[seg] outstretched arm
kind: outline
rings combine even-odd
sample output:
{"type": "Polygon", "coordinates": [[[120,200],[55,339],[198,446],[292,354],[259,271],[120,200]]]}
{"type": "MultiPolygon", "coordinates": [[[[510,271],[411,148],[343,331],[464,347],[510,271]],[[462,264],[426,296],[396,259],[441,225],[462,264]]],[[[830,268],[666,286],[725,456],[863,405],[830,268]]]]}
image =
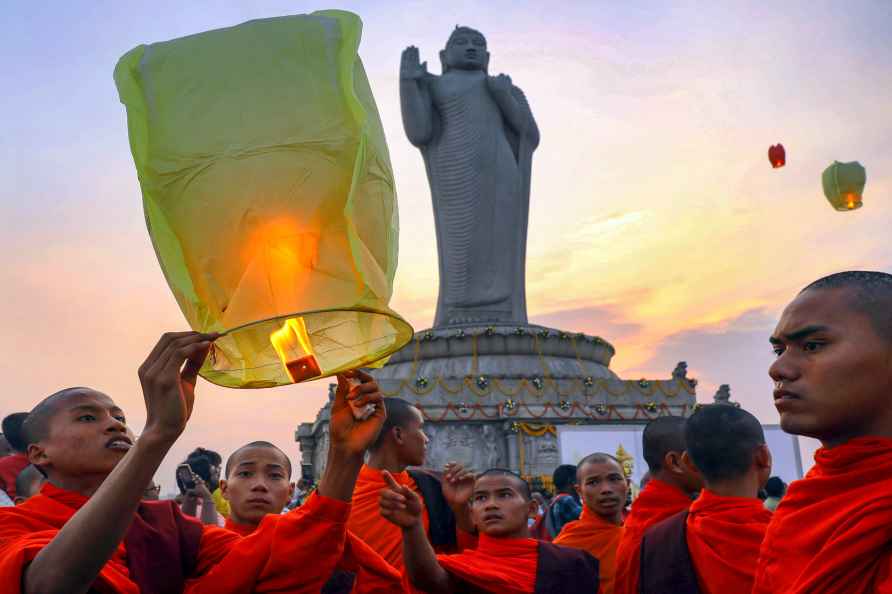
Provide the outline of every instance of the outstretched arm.
{"type": "Polygon", "coordinates": [[[32,594],[65,593],[86,593],[121,542],[130,525],[146,485],[151,480],[167,452],[182,432],[192,412],[197,374],[216,335],[185,332],[164,335],[139,370],[147,411],[146,426],[140,437],[85,505],[70,519],[46,547],[41,550],[26,569],[22,580],[24,593],[32,594]]]}
{"type": "Polygon", "coordinates": [[[419,496],[406,486],[398,485],[388,471],[383,472],[388,488],[381,491],[379,502],[381,515],[402,529],[404,565],[411,582],[414,587],[432,594],[449,594],[457,590],[450,574],[444,570],[437,560],[436,555],[426,535],[421,521],[422,504],[419,496]]]}
{"type": "Polygon", "coordinates": [[[429,75],[425,63],[420,63],[418,49],[411,45],[403,51],[401,59],[400,76],[400,94],[402,118],[406,134],[410,142],[415,146],[420,147],[425,145],[432,139],[434,128],[433,118],[434,116],[432,100],[427,84],[426,79],[429,75]]]}

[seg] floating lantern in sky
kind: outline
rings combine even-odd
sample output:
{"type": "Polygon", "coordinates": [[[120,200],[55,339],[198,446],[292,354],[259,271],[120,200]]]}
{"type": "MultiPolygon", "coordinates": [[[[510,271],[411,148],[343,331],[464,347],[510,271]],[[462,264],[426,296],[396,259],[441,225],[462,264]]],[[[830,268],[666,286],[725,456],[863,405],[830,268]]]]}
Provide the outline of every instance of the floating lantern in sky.
{"type": "Polygon", "coordinates": [[[172,292],[193,330],[222,332],[200,373],[209,381],[228,387],[261,388],[298,382],[380,362],[411,339],[413,328],[388,306],[397,262],[398,218],[393,176],[384,134],[369,83],[357,53],[362,25],[357,15],[340,11],[320,11],[311,14],[256,20],[233,27],[139,47],[122,56],[115,70],[115,81],[126,109],[131,147],[142,191],[145,216],[155,251],[172,292]]]}
{"type": "Polygon", "coordinates": [[[843,163],[836,161],[824,170],[822,176],[823,192],[830,203],[837,211],[848,211],[857,209],[862,207],[862,195],[866,180],[866,172],[864,167],[858,162],[843,163]]]}
{"type": "Polygon", "coordinates": [[[768,153],[769,160],[773,168],[779,168],[785,166],[785,150],[782,144],[778,143],[779,144],[770,146],[768,153]]]}

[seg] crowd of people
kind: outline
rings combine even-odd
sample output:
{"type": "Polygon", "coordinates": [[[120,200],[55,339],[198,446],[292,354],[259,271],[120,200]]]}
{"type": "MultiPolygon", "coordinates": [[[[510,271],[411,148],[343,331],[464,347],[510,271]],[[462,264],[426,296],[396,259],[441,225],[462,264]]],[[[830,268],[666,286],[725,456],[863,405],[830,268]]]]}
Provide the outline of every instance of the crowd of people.
{"type": "Polygon", "coordinates": [[[554,495],[535,493],[521,476],[505,468],[471,470],[453,462],[436,472],[423,469],[428,446],[422,412],[406,400],[382,397],[374,378],[359,369],[340,375],[330,414],[330,442],[326,466],[318,484],[294,477],[290,458],[275,444],[260,439],[239,447],[225,459],[212,450],[197,447],[177,469],[178,498],[160,501],[154,473],[191,418],[198,372],[216,335],[187,332],[164,334],[139,370],[147,411],[146,425],[137,440],[112,397],[86,387],[67,388],[45,398],[28,411],[3,418],[0,467],[0,584],[11,593],[223,593],[278,592],[448,593],[459,592],[657,594],[867,593],[892,591],[892,535],[890,528],[892,456],[892,275],[875,272],[847,272],[825,277],[803,289],[785,309],[769,341],[778,356],[767,372],[775,383],[774,398],[785,431],[822,440],[808,476],[789,485],[771,476],[772,459],[759,421],[744,409],[726,404],[703,405],[688,418],[665,416],[650,421],[641,438],[648,473],[630,506],[630,483],[621,463],[611,454],[597,451],[554,471],[554,495]],[[361,419],[354,410],[372,404],[372,416],[361,419]]]}

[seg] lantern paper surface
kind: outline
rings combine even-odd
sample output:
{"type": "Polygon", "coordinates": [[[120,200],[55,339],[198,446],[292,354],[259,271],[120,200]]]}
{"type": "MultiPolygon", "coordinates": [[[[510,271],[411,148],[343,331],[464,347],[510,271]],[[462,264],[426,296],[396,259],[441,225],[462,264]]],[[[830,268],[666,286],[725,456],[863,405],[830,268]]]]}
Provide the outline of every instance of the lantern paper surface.
{"type": "Polygon", "coordinates": [[[834,160],[834,163],[825,169],[822,175],[823,192],[830,203],[837,211],[849,211],[863,207],[862,198],[863,189],[866,183],[866,170],[859,162],[842,163],[834,160]]]}
{"type": "Polygon", "coordinates": [[[412,339],[413,329],[388,306],[397,261],[398,219],[393,177],[383,130],[365,72],[357,53],[362,26],[358,16],[338,10],[252,21],[237,26],[135,48],[121,58],[114,73],[121,100],[126,106],[131,147],[140,182],[147,226],[165,278],[193,330],[222,332],[200,374],[210,381],[228,387],[263,388],[321,377],[360,366],[377,364],[412,339]]]}
{"type": "Polygon", "coordinates": [[[778,143],[779,144],[770,146],[768,153],[769,160],[773,168],[779,168],[785,166],[785,150],[782,144],[778,143]]]}

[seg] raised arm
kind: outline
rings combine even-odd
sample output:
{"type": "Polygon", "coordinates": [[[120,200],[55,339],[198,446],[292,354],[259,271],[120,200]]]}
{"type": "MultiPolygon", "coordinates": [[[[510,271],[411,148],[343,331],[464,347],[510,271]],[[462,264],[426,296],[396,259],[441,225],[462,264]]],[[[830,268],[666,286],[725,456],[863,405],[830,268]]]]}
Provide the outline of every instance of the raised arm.
{"type": "Polygon", "coordinates": [[[420,63],[418,48],[411,46],[403,51],[401,59],[400,76],[400,95],[402,116],[405,132],[410,142],[417,147],[425,146],[430,141],[434,132],[434,114],[432,100],[427,84],[428,75],[426,62],[420,63]]]}
{"type": "Polygon", "coordinates": [[[428,539],[421,520],[422,504],[419,496],[407,487],[397,484],[389,472],[384,471],[384,478],[388,485],[388,489],[382,490],[379,501],[381,515],[402,529],[404,563],[410,580],[413,586],[430,594],[449,594],[457,590],[449,573],[442,568],[428,539]]]}
{"type": "Polygon", "coordinates": [[[24,593],[32,594],[63,594],[86,593],[125,536],[145,488],[154,475],[165,455],[184,429],[193,408],[194,390],[198,372],[216,335],[185,332],[164,335],[139,370],[147,411],[147,421],[141,436],[89,500],[64,526],[46,547],[41,550],[26,569],[22,580],[24,593]]]}

